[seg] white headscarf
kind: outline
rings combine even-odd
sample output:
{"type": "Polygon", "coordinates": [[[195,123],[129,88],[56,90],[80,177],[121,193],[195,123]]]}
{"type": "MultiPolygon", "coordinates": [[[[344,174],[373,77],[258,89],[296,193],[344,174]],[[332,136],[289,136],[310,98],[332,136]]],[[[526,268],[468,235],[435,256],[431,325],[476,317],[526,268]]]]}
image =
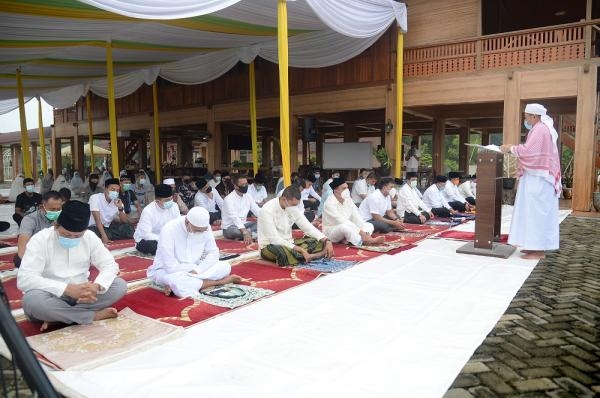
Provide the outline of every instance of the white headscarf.
{"type": "Polygon", "coordinates": [[[71,180],[71,188],[73,192],[77,195],[81,192],[83,191],[84,182],[80,176],[78,171],[75,171],[71,180]]]}
{"type": "Polygon", "coordinates": [[[58,191],[62,188],[69,188],[69,184],[68,184],[64,175],[62,174],[57,177],[52,186],[52,190],[57,191],[58,191]]]}
{"type": "Polygon", "coordinates": [[[541,117],[541,121],[547,126],[555,143],[557,142],[558,134],[554,126],[553,119],[547,116],[547,109],[540,104],[535,103],[531,103],[526,105],[525,109],[525,113],[536,115],[538,115],[541,117]]]}
{"type": "Polygon", "coordinates": [[[10,202],[14,202],[19,194],[25,191],[23,184],[24,177],[22,173],[19,173],[11,185],[11,187],[8,199],[10,202]]]}

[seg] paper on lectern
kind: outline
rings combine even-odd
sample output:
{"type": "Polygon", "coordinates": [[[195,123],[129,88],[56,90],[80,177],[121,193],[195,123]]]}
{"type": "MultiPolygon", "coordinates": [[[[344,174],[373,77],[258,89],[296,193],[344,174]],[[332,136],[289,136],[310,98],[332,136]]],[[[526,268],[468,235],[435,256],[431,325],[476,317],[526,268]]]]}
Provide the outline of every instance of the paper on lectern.
{"type": "Polygon", "coordinates": [[[475,144],[465,143],[465,145],[475,147],[481,150],[481,149],[486,150],[502,153],[502,152],[500,149],[500,147],[494,144],[490,144],[485,146],[477,144],[475,144]]]}

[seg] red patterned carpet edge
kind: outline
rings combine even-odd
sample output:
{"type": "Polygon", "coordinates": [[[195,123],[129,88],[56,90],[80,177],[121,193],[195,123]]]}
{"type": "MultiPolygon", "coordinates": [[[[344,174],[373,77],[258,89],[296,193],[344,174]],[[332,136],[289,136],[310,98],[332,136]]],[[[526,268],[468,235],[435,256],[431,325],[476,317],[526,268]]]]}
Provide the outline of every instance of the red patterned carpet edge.
{"type": "Polygon", "coordinates": [[[6,271],[13,270],[14,268],[13,257],[14,257],[16,253],[12,252],[14,253],[0,255],[0,271],[6,271]]]}
{"type": "Polygon", "coordinates": [[[22,302],[21,303],[22,297],[22,292],[18,289],[16,284],[17,280],[16,275],[3,280],[2,279],[2,283],[6,296],[8,297],[9,303],[11,310],[21,308],[22,302]]]}
{"type": "MultiPolygon", "coordinates": [[[[444,231],[437,235],[438,238],[455,239],[453,240],[473,241],[475,236],[474,232],[457,231],[452,230],[448,231],[444,231]]],[[[502,234],[499,241],[501,243],[507,243],[508,235],[502,234]]]]}
{"type": "Polygon", "coordinates": [[[216,239],[216,243],[220,251],[225,253],[240,254],[258,250],[258,245],[256,241],[247,246],[243,241],[232,240],[221,238],[216,239]]]}
{"type": "Polygon", "coordinates": [[[16,247],[18,242],[18,236],[6,236],[8,237],[4,237],[0,238],[0,248],[12,247],[16,247]]]}

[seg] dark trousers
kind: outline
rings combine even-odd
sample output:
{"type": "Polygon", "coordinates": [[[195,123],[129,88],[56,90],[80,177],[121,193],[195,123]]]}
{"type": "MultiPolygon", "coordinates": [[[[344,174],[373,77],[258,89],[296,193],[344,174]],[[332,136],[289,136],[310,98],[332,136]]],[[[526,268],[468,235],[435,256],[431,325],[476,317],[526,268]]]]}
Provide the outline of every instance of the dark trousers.
{"type": "Polygon", "coordinates": [[[472,197],[468,197],[464,199],[471,205],[474,206],[476,206],[476,199],[472,197]]]}
{"type": "Polygon", "coordinates": [[[447,218],[451,217],[451,213],[450,213],[449,209],[445,208],[441,207],[443,208],[432,208],[431,212],[437,217],[447,218]]]}
{"type": "Polygon", "coordinates": [[[312,210],[317,211],[320,203],[318,200],[314,201],[315,202],[308,200],[304,200],[303,202],[305,209],[309,209],[312,210]]]}
{"type": "MultiPolygon", "coordinates": [[[[309,210],[304,212],[304,215],[307,219],[310,222],[314,221],[315,217],[315,212],[309,210]]],[[[292,226],[292,229],[299,229],[299,228],[295,222],[292,226]]]]}
{"type": "MultiPolygon", "coordinates": [[[[122,240],[129,239],[133,238],[134,230],[131,224],[123,223],[112,222],[108,228],[104,227],[105,232],[109,240],[122,240]]],[[[100,233],[96,225],[94,225],[87,228],[94,232],[97,236],[101,238],[100,233]]]]}
{"type": "Polygon", "coordinates": [[[14,266],[17,268],[19,268],[21,263],[21,257],[19,257],[18,253],[14,255],[13,260],[14,266]]]}
{"type": "Polygon", "coordinates": [[[15,222],[16,222],[19,227],[21,223],[21,222],[23,218],[24,217],[18,214],[16,212],[12,217],[15,222]]]}
{"type": "MultiPolygon", "coordinates": [[[[371,219],[366,222],[372,223],[374,227],[374,231],[372,232],[379,233],[388,233],[394,231],[394,229],[391,225],[384,222],[385,221],[374,220],[376,219],[371,219]]],[[[384,216],[385,219],[390,219],[386,216],[384,216]]]]}
{"type": "Polygon", "coordinates": [[[140,253],[155,255],[157,250],[157,243],[159,243],[155,240],[146,240],[142,239],[141,241],[136,244],[136,248],[140,253]]]}
{"type": "Polygon", "coordinates": [[[459,212],[465,212],[466,210],[466,204],[458,201],[457,201],[448,202],[448,204],[455,210],[459,212]]]}
{"type": "Polygon", "coordinates": [[[219,211],[215,212],[209,212],[209,223],[212,225],[215,221],[220,220],[221,220],[221,212],[219,211]]]}
{"type": "MultiPolygon", "coordinates": [[[[415,224],[422,224],[421,220],[417,215],[405,211],[404,215],[403,220],[404,223],[415,224]]],[[[421,215],[425,216],[426,220],[430,219],[429,213],[423,211],[422,210],[421,215]]]]}
{"type": "Polygon", "coordinates": [[[0,221],[0,232],[7,230],[10,228],[10,222],[0,221]]]}

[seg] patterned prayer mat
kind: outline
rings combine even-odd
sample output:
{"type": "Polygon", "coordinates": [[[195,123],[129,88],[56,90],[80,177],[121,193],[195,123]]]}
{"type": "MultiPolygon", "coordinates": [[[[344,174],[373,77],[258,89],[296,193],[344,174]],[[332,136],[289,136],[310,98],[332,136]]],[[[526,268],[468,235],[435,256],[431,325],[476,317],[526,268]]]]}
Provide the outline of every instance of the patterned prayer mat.
{"type": "MultiPolygon", "coordinates": [[[[475,234],[474,232],[470,232],[460,231],[448,230],[450,231],[443,231],[435,237],[442,238],[459,240],[470,241],[474,240],[475,234]]],[[[508,238],[508,234],[501,234],[499,242],[502,243],[507,243],[508,238]]]]}
{"type": "Polygon", "coordinates": [[[234,308],[247,304],[258,299],[274,293],[274,291],[245,285],[228,284],[223,286],[217,286],[201,290],[198,299],[205,302],[219,307],[234,308]]]}
{"type": "Polygon", "coordinates": [[[224,253],[239,254],[245,253],[258,250],[258,245],[256,241],[247,246],[243,241],[232,240],[221,238],[216,239],[216,243],[220,251],[224,253]]]}
{"type": "Polygon", "coordinates": [[[18,236],[8,236],[0,238],[0,248],[12,247],[16,247],[18,242],[18,236]]]}
{"type": "Polygon", "coordinates": [[[163,341],[175,338],[183,333],[183,328],[170,325],[138,314],[128,308],[119,311],[119,317],[95,322],[89,325],[74,325],[54,331],[33,336],[27,339],[33,350],[40,354],[49,362],[53,364],[59,369],[80,370],[93,368],[105,363],[113,361],[126,355],[131,352],[135,352],[163,341]]]}
{"type": "Polygon", "coordinates": [[[425,224],[432,226],[445,226],[448,228],[461,224],[461,222],[459,221],[452,221],[451,219],[447,218],[435,218],[437,219],[429,220],[425,224]]]}
{"type": "Polygon", "coordinates": [[[406,245],[406,244],[397,243],[391,242],[384,242],[383,244],[377,245],[364,245],[359,248],[362,250],[370,251],[374,252],[381,253],[386,253],[397,249],[406,245]]]}
{"type": "Polygon", "coordinates": [[[135,243],[134,239],[128,239],[124,240],[116,240],[105,246],[110,250],[110,251],[115,250],[128,248],[135,247],[135,243]]]}
{"type": "Polygon", "coordinates": [[[0,255],[0,271],[6,271],[14,269],[15,267],[14,268],[13,258],[16,253],[9,253],[11,254],[6,254],[0,255]]]}
{"type": "Polygon", "coordinates": [[[331,273],[339,272],[346,269],[352,267],[359,262],[353,261],[341,260],[333,258],[321,258],[323,259],[314,260],[308,263],[299,263],[296,267],[320,272],[331,273]]]}

